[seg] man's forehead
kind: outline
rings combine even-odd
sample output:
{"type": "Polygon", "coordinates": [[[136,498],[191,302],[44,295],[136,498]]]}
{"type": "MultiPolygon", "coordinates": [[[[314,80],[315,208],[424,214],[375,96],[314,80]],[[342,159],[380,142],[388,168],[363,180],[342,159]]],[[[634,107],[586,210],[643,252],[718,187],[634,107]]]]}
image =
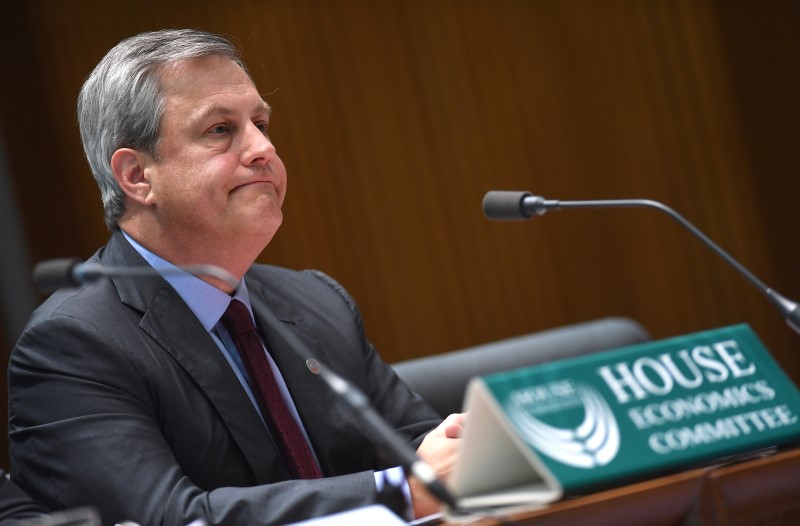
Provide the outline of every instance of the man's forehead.
{"type": "Polygon", "coordinates": [[[168,63],[161,67],[158,75],[159,83],[165,92],[185,93],[186,94],[194,92],[200,93],[206,90],[214,90],[215,86],[237,87],[243,91],[255,90],[255,83],[241,65],[228,58],[213,55],[180,60],[168,63]]]}
{"type": "Polygon", "coordinates": [[[181,106],[191,105],[190,114],[199,118],[208,115],[228,115],[244,111],[254,114],[271,114],[271,107],[258,92],[253,81],[240,65],[228,58],[212,56],[192,59],[176,62],[163,71],[160,79],[162,88],[167,100],[168,107],[176,103],[181,106]]]}

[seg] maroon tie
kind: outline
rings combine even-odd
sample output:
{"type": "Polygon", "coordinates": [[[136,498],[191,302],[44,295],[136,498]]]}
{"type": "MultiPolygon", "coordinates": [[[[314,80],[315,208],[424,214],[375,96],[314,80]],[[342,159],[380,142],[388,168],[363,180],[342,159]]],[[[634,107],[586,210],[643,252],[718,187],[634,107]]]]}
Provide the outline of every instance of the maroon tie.
{"type": "Polygon", "coordinates": [[[322,477],[320,470],[306,441],[297,423],[290,412],[278,387],[263,346],[246,306],[238,300],[232,300],[221,320],[233,340],[250,376],[251,382],[255,382],[255,395],[261,407],[263,415],[279,449],[292,478],[312,479],[322,477]]]}

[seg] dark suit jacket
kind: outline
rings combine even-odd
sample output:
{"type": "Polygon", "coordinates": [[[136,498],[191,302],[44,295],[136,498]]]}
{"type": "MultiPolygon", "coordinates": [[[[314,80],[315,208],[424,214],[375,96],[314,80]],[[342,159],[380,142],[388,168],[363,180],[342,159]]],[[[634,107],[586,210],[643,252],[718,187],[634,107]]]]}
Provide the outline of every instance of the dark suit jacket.
{"type": "MultiPolygon", "coordinates": [[[[219,349],[173,288],[161,278],[113,279],[55,293],[33,315],[11,356],[9,367],[10,446],[13,479],[37,499],[55,509],[90,504],[99,507],[105,524],[126,519],[145,524],[183,525],[199,517],[213,524],[280,524],[373,503],[376,495],[372,469],[385,467],[326,385],[309,371],[302,356],[284,340],[285,331],[290,331],[322,362],[363,390],[386,420],[414,447],[438,422],[438,416],[396,377],[365,337],[359,312],[348,293],[324,274],[256,265],[245,276],[257,324],[288,386],[327,478],[309,481],[290,481],[270,436],[219,349]]],[[[118,231],[92,259],[108,266],[147,265],[118,231]]]]}
{"type": "Polygon", "coordinates": [[[41,517],[49,511],[33,500],[11,481],[8,480],[3,470],[0,470],[0,523],[9,523],[41,517]]]}

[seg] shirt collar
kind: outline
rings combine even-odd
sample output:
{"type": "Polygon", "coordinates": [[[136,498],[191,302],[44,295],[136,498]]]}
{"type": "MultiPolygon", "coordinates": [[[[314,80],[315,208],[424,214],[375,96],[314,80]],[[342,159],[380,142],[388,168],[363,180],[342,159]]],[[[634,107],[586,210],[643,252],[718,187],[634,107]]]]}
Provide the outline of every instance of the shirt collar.
{"type": "Polygon", "coordinates": [[[252,315],[252,310],[245,281],[242,279],[233,296],[219,289],[162,258],[141,245],[126,233],[122,231],[126,239],[134,248],[176,291],[188,306],[208,332],[212,332],[233,298],[243,302],[252,315]]]}

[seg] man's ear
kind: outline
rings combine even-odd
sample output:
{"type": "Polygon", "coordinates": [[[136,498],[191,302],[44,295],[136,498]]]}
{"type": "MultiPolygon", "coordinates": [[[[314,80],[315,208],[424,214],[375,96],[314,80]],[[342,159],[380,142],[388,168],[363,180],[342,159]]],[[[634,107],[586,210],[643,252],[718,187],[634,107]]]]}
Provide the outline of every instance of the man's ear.
{"type": "Polygon", "coordinates": [[[111,158],[111,168],[114,176],[121,188],[128,198],[142,205],[146,205],[151,197],[152,189],[149,178],[145,173],[145,169],[149,156],[131,148],[122,148],[115,151],[111,158]]]}

